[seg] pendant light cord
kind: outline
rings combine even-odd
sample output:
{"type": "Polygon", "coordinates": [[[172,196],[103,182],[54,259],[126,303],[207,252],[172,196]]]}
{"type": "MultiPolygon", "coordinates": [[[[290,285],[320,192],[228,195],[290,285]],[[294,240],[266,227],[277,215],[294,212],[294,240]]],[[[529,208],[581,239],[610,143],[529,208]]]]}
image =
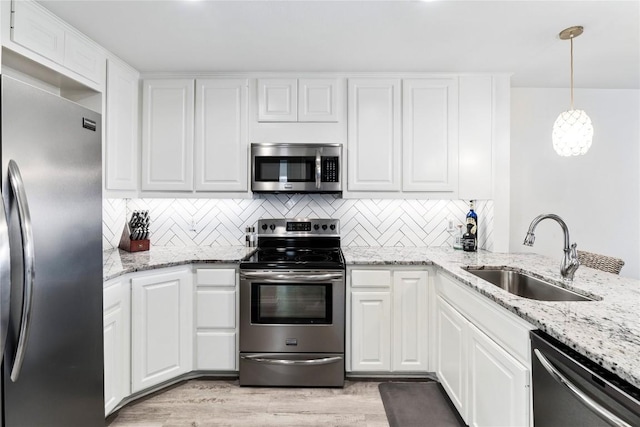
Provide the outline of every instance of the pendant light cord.
{"type": "Polygon", "coordinates": [[[570,39],[570,58],[571,62],[570,69],[571,76],[570,77],[570,84],[571,96],[570,94],[571,102],[571,110],[575,109],[574,108],[574,78],[573,57],[573,36],[571,36],[570,39]]]}

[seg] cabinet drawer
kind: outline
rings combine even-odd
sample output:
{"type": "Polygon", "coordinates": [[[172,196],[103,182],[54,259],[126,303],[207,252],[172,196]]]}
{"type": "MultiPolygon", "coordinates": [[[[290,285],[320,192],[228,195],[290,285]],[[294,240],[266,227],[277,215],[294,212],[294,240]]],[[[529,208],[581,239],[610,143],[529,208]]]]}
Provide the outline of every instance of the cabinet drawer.
{"type": "Polygon", "coordinates": [[[391,283],[391,270],[353,270],[351,273],[351,287],[390,287],[391,283]]]}
{"type": "Polygon", "coordinates": [[[196,269],[196,282],[198,286],[213,286],[234,287],[236,282],[236,271],[233,269],[196,269]]]}
{"type": "Polygon", "coordinates": [[[230,291],[212,290],[209,288],[198,288],[197,293],[197,317],[196,326],[199,328],[235,328],[236,324],[236,294],[235,290],[230,291]]]}

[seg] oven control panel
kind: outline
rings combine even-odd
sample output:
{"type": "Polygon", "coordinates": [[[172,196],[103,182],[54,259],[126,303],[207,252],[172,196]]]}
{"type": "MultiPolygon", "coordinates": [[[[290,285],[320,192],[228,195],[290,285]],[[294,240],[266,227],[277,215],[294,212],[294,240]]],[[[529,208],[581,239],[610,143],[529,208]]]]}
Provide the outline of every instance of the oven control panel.
{"type": "Polygon", "coordinates": [[[259,236],[339,236],[339,219],[299,218],[288,219],[280,218],[278,219],[262,219],[258,220],[258,225],[257,230],[259,236]]]}

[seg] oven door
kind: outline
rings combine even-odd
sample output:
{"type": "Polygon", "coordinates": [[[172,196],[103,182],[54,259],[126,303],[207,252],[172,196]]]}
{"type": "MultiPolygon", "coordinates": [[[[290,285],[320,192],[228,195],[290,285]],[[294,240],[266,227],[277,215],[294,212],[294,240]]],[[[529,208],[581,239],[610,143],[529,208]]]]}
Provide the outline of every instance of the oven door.
{"type": "Polygon", "coordinates": [[[252,179],[251,190],[256,192],[341,192],[340,175],[340,162],[341,146],[335,146],[289,144],[252,144],[252,179]]]}
{"type": "Polygon", "coordinates": [[[344,353],[345,316],[345,283],[343,270],[327,271],[284,271],[242,270],[240,274],[240,352],[277,353],[344,353]]]}

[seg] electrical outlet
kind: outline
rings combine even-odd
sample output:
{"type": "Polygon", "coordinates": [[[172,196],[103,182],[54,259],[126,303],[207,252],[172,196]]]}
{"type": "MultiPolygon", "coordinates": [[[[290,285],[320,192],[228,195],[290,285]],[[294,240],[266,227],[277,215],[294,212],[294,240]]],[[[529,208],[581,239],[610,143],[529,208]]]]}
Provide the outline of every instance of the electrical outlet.
{"type": "Polygon", "coordinates": [[[191,218],[191,219],[189,231],[196,232],[197,232],[196,226],[196,222],[194,217],[191,218]]]}

